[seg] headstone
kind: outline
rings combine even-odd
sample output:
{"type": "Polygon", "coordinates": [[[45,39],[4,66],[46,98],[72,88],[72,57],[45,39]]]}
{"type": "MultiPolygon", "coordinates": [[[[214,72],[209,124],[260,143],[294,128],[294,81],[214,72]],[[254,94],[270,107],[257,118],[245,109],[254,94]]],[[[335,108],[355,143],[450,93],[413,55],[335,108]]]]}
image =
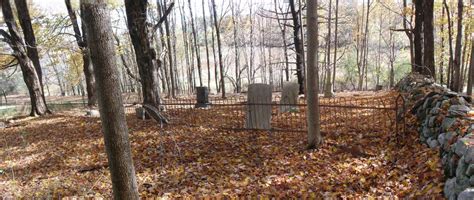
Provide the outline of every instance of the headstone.
{"type": "Polygon", "coordinates": [[[209,106],[209,91],[207,87],[196,87],[196,93],[197,103],[195,104],[195,108],[205,108],[209,106]]]}
{"type": "Polygon", "coordinates": [[[280,103],[279,111],[282,112],[288,112],[296,109],[296,105],[298,100],[299,91],[299,87],[298,83],[290,82],[286,82],[283,84],[283,88],[281,96],[280,103]]]}
{"type": "Polygon", "coordinates": [[[248,101],[245,127],[249,129],[261,129],[266,130],[271,129],[271,121],[272,105],[271,107],[272,99],[272,86],[267,84],[251,84],[248,88],[248,101]]]}
{"type": "Polygon", "coordinates": [[[145,120],[146,119],[150,119],[150,116],[148,115],[143,107],[139,107],[135,108],[136,117],[139,119],[145,120]]]}
{"type": "Polygon", "coordinates": [[[375,90],[376,91],[381,91],[383,89],[383,85],[376,85],[375,90]]]}
{"type": "Polygon", "coordinates": [[[0,121],[0,129],[6,128],[6,123],[0,121]]]}
{"type": "Polygon", "coordinates": [[[97,110],[89,110],[87,111],[86,112],[86,116],[89,117],[100,117],[100,112],[97,110]]]}

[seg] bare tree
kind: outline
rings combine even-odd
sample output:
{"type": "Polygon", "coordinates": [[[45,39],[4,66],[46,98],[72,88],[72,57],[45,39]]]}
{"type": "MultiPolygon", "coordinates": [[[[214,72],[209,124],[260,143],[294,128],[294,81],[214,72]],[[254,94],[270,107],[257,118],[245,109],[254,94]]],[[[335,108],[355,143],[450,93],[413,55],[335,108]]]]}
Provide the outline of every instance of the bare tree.
{"type": "Polygon", "coordinates": [[[454,58],[453,67],[453,76],[452,78],[453,84],[451,89],[454,91],[459,92],[463,89],[463,85],[461,82],[461,67],[460,69],[461,62],[461,58],[462,38],[462,34],[463,28],[462,30],[463,12],[463,2],[462,0],[458,0],[457,22],[457,31],[456,42],[454,58]]]}
{"type": "Polygon", "coordinates": [[[18,62],[20,66],[23,76],[24,81],[28,89],[29,94],[31,103],[31,109],[30,116],[43,115],[49,113],[46,103],[40,79],[35,68],[27,54],[27,49],[25,44],[19,33],[15,19],[13,14],[11,5],[9,0],[0,0],[1,4],[3,16],[5,22],[8,28],[9,33],[2,29],[0,29],[0,34],[3,38],[3,40],[7,42],[13,50],[14,54],[13,55],[18,62]]]}
{"type": "Polygon", "coordinates": [[[293,27],[293,37],[296,55],[296,68],[297,80],[300,87],[299,90],[299,94],[303,94],[305,90],[304,87],[304,78],[305,80],[304,73],[304,69],[303,65],[304,59],[303,54],[304,56],[304,47],[301,39],[301,35],[300,31],[302,30],[301,27],[302,26],[298,12],[302,12],[303,11],[299,10],[296,9],[295,0],[289,0],[289,4],[293,22],[292,29],[293,27]]]}
{"type": "Polygon", "coordinates": [[[73,28],[76,42],[81,50],[83,61],[83,70],[85,78],[86,83],[86,87],[88,98],[88,106],[93,106],[97,104],[97,100],[95,92],[95,79],[93,74],[93,70],[90,59],[89,50],[87,43],[86,32],[85,34],[84,26],[82,26],[83,30],[81,31],[79,27],[76,14],[71,5],[70,0],[65,0],[65,2],[69,17],[71,21],[73,28]]]}
{"type": "Polygon", "coordinates": [[[115,48],[113,40],[113,35],[109,13],[107,6],[106,0],[85,1],[80,1],[84,11],[83,19],[87,28],[88,38],[88,42],[91,52],[91,58],[94,68],[94,73],[97,81],[99,100],[99,105],[106,149],[108,158],[109,167],[111,174],[114,199],[139,199],[139,195],[133,162],[130,144],[121,91],[118,86],[120,79],[115,57],[115,48]]]}
{"type": "Polygon", "coordinates": [[[223,65],[222,58],[221,40],[219,26],[217,13],[216,8],[215,0],[212,0],[213,13],[214,17],[213,16],[215,29],[216,33],[216,36],[218,51],[220,74],[220,84],[222,92],[222,98],[226,98],[225,84],[224,75],[223,65]]]}
{"type": "Polygon", "coordinates": [[[195,54],[196,54],[196,59],[198,70],[198,75],[200,86],[203,86],[202,79],[201,61],[200,56],[200,48],[198,42],[197,30],[196,30],[194,22],[194,18],[192,9],[191,0],[188,0],[188,4],[190,13],[191,26],[193,38],[195,54]]]}
{"type": "Polygon", "coordinates": [[[307,66],[307,75],[308,75],[306,83],[307,85],[307,94],[308,113],[307,117],[308,129],[308,143],[307,148],[310,149],[318,148],[322,142],[320,130],[319,111],[318,90],[318,62],[319,58],[318,53],[318,48],[319,44],[318,39],[318,4],[317,0],[307,0],[307,13],[308,35],[308,43],[307,66]]]}

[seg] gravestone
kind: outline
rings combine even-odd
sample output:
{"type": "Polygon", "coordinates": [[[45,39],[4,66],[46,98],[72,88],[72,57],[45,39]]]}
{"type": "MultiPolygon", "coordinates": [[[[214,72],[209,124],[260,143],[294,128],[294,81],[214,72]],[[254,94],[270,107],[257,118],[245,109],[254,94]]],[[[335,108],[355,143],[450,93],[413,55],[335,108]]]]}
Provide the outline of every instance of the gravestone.
{"type": "Polygon", "coordinates": [[[376,91],[381,91],[383,89],[383,85],[376,85],[375,90],[376,91]]]}
{"type": "Polygon", "coordinates": [[[97,110],[92,109],[87,111],[86,112],[86,116],[88,117],[92,117],[96,118],[100,117],[100,112],[97,110]]]}
{"type": "Polygon", "coordinates": [[[248,88],[248,101],[245,127],[249,129],[262,129],[266,130],[271,129],[271,119],[272,105],[271,107],[272,99],[272,86],[267,84],[251,84],[248,88]]]}
{"type": "Polygon", "coordinates": [[[296,106],[298,99],[299,91],[299,87],[298,83],[290,82],[286,82],[283,84],[283,88],[280,101],[281,102],[279,103],[284,105],[280,105],[279,110],[281,112],[288,112],[294,110],[296,110],[296,106]]]}
{"type": "Polygon", "coordinates": [[[196,87],[196,93],[197,103],[195,104],[195,108],[205,108],[209,106],[209,91],[207,87],[196,87]]]}

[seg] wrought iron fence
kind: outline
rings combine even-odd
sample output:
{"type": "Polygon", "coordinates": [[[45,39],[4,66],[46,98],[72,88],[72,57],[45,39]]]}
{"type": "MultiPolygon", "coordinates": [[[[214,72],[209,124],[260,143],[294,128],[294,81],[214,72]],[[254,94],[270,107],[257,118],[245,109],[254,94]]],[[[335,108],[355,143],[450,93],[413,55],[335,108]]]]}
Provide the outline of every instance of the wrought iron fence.
{"type": "MultiPolygon", "coordinates": [[[[268,104],[248,104],[246,94],[230,96],[224,99],[220,97],[209,97],[209,107],[205,108],[195,108],[196,102],[196,98],[186,98],[162,99],[163,114],[167,116],[171,124],[177,125],[198,126],[209,126],[206,128],[216,128],[238,130],[248,130],[245,125],[246,113],[250,106],[271,106],[271,131],[301,132],[306,130],[307,126],[306,115],[307,105],[305,99],[299,98],[296,104],[289,104],[281,103],[281,96],[277,95],[272,95],[272,102],[268,104]],[[287,112],[280,112],[283,107],[290,107],[287,112]]],[[[322,132],[373,131],[391,130],[398,133],[404,132],[405,126],[404,116],[405,110],[405,102],[402,96],[394,93],[370,97],[359,97],[353,96],[349,97],[319,98],[321,128],[322,132]]],[[[26,104],[3,106],[0,110],[0,118],[6,118],[6,116],[28,115],[30,111],[30,106],[26,104]]],[[[49,108],[54,112],[67,111],[73,109],[80,108],[84,109],[88,106],[83,103],[59,103],[55,104],[48,104],[49,108]]],[[[136,109],[141,106],[135,102],[131,103],[124,104],[125,111],[129,117],[135,117],[136,109]]]]}

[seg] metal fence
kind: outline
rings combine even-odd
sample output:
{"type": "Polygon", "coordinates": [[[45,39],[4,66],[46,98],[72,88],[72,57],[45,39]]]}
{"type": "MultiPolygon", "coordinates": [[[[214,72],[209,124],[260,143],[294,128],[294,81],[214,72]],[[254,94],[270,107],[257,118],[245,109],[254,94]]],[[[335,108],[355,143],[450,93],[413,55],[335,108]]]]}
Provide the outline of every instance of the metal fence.
{"type": "MultiPolygon", "coordinates": [[[[277,95],[272,95],[272,103],[268,104],[248,104],[246,96],[234,96],[224,99],[217,97],[209,98],[209,108],[195,108],[196,99],[168,99],[163,101],[162,105],[165,109],[164,113],[170,120],[174,124],[197,126],[207,125],[213,128],[218,128],[238,130],[246,130],[245,123],[247,110],[252,106],[271,106],[271,131],[280,131],[297,132],[306,131],[307,126],[306,115],[307,105],[305,99],[298,99],[298,104],[288,104],[280,103],[281,97],[277,95]],[[280,112],[281,108],[287,106],[293,107],[287,112],[280,112]]],[[[387,95],[371,97],[350,97],[320,98],[319,100],[321,127],[322,131],[328,132],[341,131],[381,131],[385,130],[397,132],[403,132],[405,125],[403,114],[405,112],[403,96],[394,94],[387,94],[387,95]]]]}
{"type": "MultiPolygon", "coordinates": [[[[207,126],[207,128],[214,128],[238,130],[247,130],[245,123],[247,110],[251,106],[271,106],[271,131],[299,132],[306,131],[307,127],[306,114],[307,105],[305,99],[300,98],[296,104],[287,104],[281,103],[281,96],[277,95],[272,95],[272,102],[269,104],[248,104],[246,95],[234,95],[224,99],[220,97],[209,97],[209,107],[205,108],[195,108],[196,102],[196,98],[186,98],[162,99],[163,114],[168,118],[172,125],[203,126],[207,126]],[[288,112],[280,112],[283,107],[291,107],[288,112]]],[[[404,132],[405,126],[404,116],[405,110],[405,103],[402,96],[394,93],[370,97],[349,97],[319,98],[321,129],[324,132],[371,131],[383,131],[387,130],[399,133],[404,132]]],[[[10,116],[28,115],[30,111],[30,106],[26,104],[14,105],[3,106],[0,110],[0,119],[10,116]]],[[[87,104],[81,103],[60,103],[58,104],[48,104],[49,108],[54,112],[69,111],[75,109],[85,109],[87,104]]],[[[135,102],[129,102],[124,105],[125,111],[129,117],[135,117],[135,109],[141,106],[135,102]]],[[[85,111],[80,113],[84,115],[85,111]]]]}

